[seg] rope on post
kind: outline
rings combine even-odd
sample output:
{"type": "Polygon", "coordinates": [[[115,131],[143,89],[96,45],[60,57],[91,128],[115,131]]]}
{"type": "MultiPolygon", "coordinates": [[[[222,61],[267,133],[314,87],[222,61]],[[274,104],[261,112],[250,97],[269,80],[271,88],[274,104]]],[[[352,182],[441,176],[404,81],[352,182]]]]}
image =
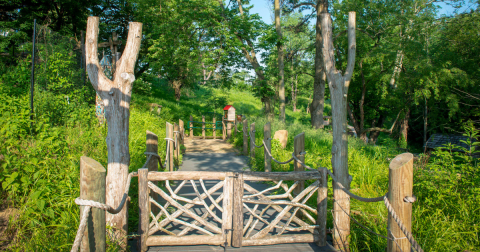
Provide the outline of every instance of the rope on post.
{"type": "Polygon", "coordinates": [[[420,246],[415,240],[412,235],[406,228],[403,223],[398,216],[391,205],[387,197],[388,196],[384,196],[384,200],[383,198],[386,207],[388,211],[392,216],[395,221],[401,230],[405,235],[413,247],[417,252],[423,252],[423,250],[420,246]]]}
{"type": "Polygon", "coordinates": [[[160,165],[163,170],[164,168],[164,166],[161,161],[161,157],[156,153],[152,152],[144,152],[145,155],[148,155],[147,161],[145,163],[142,167],[143,168],[147,167],[146,166],[149,162],[152,156],[157,158],[160,165]]]}
{"type": "MultiPolygon", "coordinates": [[[[277,163],[280,164],[286,164],[291,162],[292,160],[293,162],[293,158],[290,159],[284,162],[279,161],[275,159],[267,148],[264,148],[264,149],[272,159],[273,160],[277,163]]],[[[266,141],[262,140],[263,144],[261,145],[265,146],[265,142],[266,141]]]]}
{"type": "MultiPolygon", "coordinates": [[[[262,145],[258,146],[259,145],[256,145],[254,141],[251,141],[251,142],[256,148],[260,148],[264,146],[265,145],[263,142],[262,145]]],[[[249,132],[250,138],[253,139],[251,133],[252,132],[249,132]]]]}
{"type": "Polygon", "coordinates": [[[116,209],[108,205],[98,202],[90,200],[85,200],[78,198],[75,199],[75,203],[80,206],[85,206],[81,219],[79,227],[74,243],[70,252],[74,252],[78,251],[85,229],[87,220],[91,207],[102,209],[112,214],[116,214],[120,212],[124,206],[126,201],[128,197],[128,191],[129,193],[131,179],[137,172],[132,172],[128,174],[127,181],[124,194],[121,201],[119,205],[116,209]]]}
{"type": "MultiPolygon", "coordinates": [[[[293,159],[303,166],[303,167],[308,169],[312,171],[317,171],[319,170],[314,169],[307,165],[302,162],[301,160],[296,157],[294,152],[292,152],[292,159],[293,159]]],[[[302,152],[303,154],[301,155],[307,154],[303,152],[302,152]]]]}

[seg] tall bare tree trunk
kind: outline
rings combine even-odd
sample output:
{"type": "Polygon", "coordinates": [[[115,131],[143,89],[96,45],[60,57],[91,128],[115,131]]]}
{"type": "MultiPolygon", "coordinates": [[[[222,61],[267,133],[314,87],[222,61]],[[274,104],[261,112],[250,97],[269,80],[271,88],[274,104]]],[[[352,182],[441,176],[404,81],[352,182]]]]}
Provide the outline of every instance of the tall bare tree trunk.
{"type": "Polygon", "coordinates": [[[400,132],[401,136],[405,142],[406,143],[407,143],[408,137],[408,126],[410,115],[410,110],[408,107],[405,112],[405,116],[400,126],[400,132]]]}
{"type": "MultiPolygon", "coordinates": [[[[108,79],[105,75],[98,61],[97,50],[99,17],[89,17],[87,23],[86,46],[86,59],[88,75],[92,85],[104,102],[105,108],[105,115],[108,127],[108,134],[106,140],[108,152],[108,170],[106,180],[106,204],[115,208],[118,207],[125,191],[130,161],[129,148],[129,117],[130,113],[129,109],[131,97],[132,84],[135,79],[134,74],[134,69],[140,47],[142,35],[142,23],[132,22],[129,25],[128,37],[123,54],[117,63],[117,67],[113,77],[113,81],[108,79]]],[[[106,219],[107,223],[115,228],[115,232],[116,238],[122,247],[126,248],[128,225],[127,214],[127,207],[125,206],[120,213],[114,215],[106,213],[106,219]]]]}
{"type": "Polygon", "coordinates": [[[285,94],[284,71],[284,56],[282,40],[282,35],[280,19],[280,5],[279,0],[274,0],[275,10],[275,23],[278,39],[277,43],[278,57],[279,79],[279,100],[280,104],[279,108],[280,112],[279,119],[280,121],[285,122],[285,94]]]}
{"type": "Polygon", "coordinates": [[[292,57],[290,69],[291,74],[290,78],[291,86],[291,92],[292,100],[293,112],[295,112],[296,111],[295,96],[294,82],[293,71],[293,55],[292,57]]]}
{"type": "MultiPolygon", "coordinates": [[[[332,99],[333,144],[332,145],[332,164],[333,172],[340,183],[348,189],[350,188],[351,177],[348,172],[348,154],[347,125],[347,98],[348,90],[353,72],[355,63],[356,39],[355,29],[356,25],[355,18],[355,12],[349,12],[348,23],[348,52],[347,67],[344,76],[336,69],[332,37],[332,22],[329,14],[325,13],[321,15],[322,19],[323,54],[326,71],[329,83],[329,87],[332,99]]],[[[350,212],[350,205],[349,196],[334,182],[334,223],[336,226],[334,229],[334,244],[335,248],[349,251],[350,220],[348,216],[350,212]]]]}
{"type": "Polygon", "coordinates": [[[315,72],[314,83],[313,98],[310,111],[312,128],[313,127],[316,129],[324,127],[323,112],[324,114],[324,104],[325,88],[326,76],[324,67],[323,54],[322,50],[323,46],[322,30],[321,21],[321,13],[328,13],[328,0],[317,0],[316,9],[317,14],[316,29],[316,36],[315,45],[316,49],[315,56],[315,72]]]}
{"type": "Polygon", "coordinates": [[[298,76],[299,75],[295,74],[295,92],[292,94],[294,94],[293,99],[293,112],[297,112],[297,95],[298,89],[297,91],[298,83],[298,76]]]}

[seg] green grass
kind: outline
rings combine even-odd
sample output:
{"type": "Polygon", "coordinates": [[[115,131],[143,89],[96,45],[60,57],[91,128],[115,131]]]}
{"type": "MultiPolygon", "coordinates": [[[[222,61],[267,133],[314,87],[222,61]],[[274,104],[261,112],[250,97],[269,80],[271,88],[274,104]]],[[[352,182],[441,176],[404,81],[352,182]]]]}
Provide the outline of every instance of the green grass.
{"type": "MultiPolygon", "coordinates": [[[[36,134],[29,134],[28,96],[10,97],[0,96],[0,141],[4,142],[0,147],[0,152],[4,157],[0,164],[1,199],[7,204],[20,210],[20,218],[15,222],[11,222],[8,234],[12,237],[16,237],[10,250],[17,251],[66,251],[70,249],[79,223],[79,209],[73,201],[79,195],[79,157],[84,155],[94,158],[106,167],[107,163],[106,138],[106,126],[97,124],[93,105],[81,104],[71,109],[66,105],[61,105],[69,112],[63,114],[65,123],[57,126],[45,115],[35,121],[36,134]]],[[[419,199],[413,206],[413,233],[425,251],[479,251],[479,235],[478,164],[472,161],[450,161],[448,154],[443,154],[423,165],[415,164],[414,192],[419,199]],[[457,171],[473,170],[471,174],[461,181],[456,180],[457,171]],[[439,176],[442,167],[452,166],[456,169],[439,176]]],[[[173,91],[162,81],[154,80],[146,90],[134,90],[132,98],[130,124],[130,171],[135,171],[145,163],[145,131],[149,130],[157,134],[161,140],[165,135],[165,122],[176,122],[181,119],[187,124],[191,114],[196,122],[201,120],[201,114],[205,115],[207,123],[212,121],[212,114],[207,112],[215,112],[220,120],[224,103],[231,104],[237,109],[237,114],[245,114],[250,122],[256,122],[256,144],[260,146],[263,135],[263,126],[266,122],[260,101],[247,91],[200,88],[196,90],[184,90],[181,101],[173,100],[173,91]],[[148,103],[156,103],[163,106],[160,116],[150,110],[148,103]]],[[[349,171],[353,178],[351,186],[354,193],[366,197],[373,197],[385,194],[388,189],[388,161],[400,153],[386,140],[384,145],[377,146],[367,145],[353,138],[349,138],[349,171]]],[[[284,128],[289,132],[287,148],[282,149],[277,141],[272,141],[272,153],[276,159],[283,161],[289,159],[293,150],[293,136],[305,131],[306,164],[312,167],[331,167],[330,157],[332,138],[328,130],[314,130],[309,125],[310,116],[304,113],[308,99],[300,97],[298,106],[303,112],[292,112],[291,106],[287,106],[287,124],[272,120],[272,132],[284,128]]],[[[385,235],[387,213],[383,203],[365,203],[351,200],[352,210],[362,213],[354,217],[364,225],[377,232],[385,235]]],[[[353,251],[384,251],[387,241],[365,231],[352,222],[351,246],[353,251]]],[[[138,220],[137,182],[134,178],[130,191],[131,203],[129,207],[129,232],[136,231],[138,220]]],[[[263,171],[263,150],[257,150],[255,158],[251,160],[252,170],[263,171]]],[[[293,171],[293,164],[281,165],[272,162],[273,171],[293,171]]],[[[243,135],[238,133],[231,143],[240,147],[243,142],[243,135]]],[[[160,157],[165,155],[165,141],[159,140],[160,157]]],[[[331,110],[327,100],[326,114],[331,110]]],[[[332,228],[331,215],[327,224],[332,228]]],[[[110,246],[109,251],[116,251],[115,246],[110,246]]],[[[201,131],[197,130],[194,135],[200,135],[201,131]]]]}

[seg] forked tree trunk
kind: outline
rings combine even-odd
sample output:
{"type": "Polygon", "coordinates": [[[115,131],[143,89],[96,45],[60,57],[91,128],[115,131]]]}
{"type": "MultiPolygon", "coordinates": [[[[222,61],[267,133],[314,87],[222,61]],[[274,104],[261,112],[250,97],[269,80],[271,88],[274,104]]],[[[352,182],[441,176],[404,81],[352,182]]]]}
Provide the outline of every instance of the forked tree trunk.
{"type": "MultiPolygon", "coordinates": [[[[333,127],[332,164],[333,172],[339,182],[349,189],[351,180],[348,171],[348,153],[347,128],[347,98],[348,90],[353,72],[355,63],[356,38],[355,37],[355,12],[349,12],[348,25],[348,55],[346,73],[342,76],[341,72],[336,70],[332,37],[332,22],[329,14],[321,14],[322,20],[323,54],[326,72],[329,82],[329,87],[332,99],[332,117],[333,127]]],[[[349,197],[335,182],[333,187],[335,200],[334,209],[334,222],[337,226],[334,230],[334,244],[335,248],[345,251],[349,251],[350,220],[348,216],[350,212],[350,204],[349,197]]]]}
{"type": "Polygon", "coordinates": [[[279,119],[281,122],[285,122],[285,94],[284,71],[284,55],[282,41],[281,43],[282,38],[282,34],[280,20],[280,5],[279,0],[274,0],[275,10],[275,23],[278,39],[277,43],[278,57],[279,79],[279,85],[278,94],[280,106],[279,107],[280,112],[279,119]]]}
{"type": "MultiPolygon", "coordinates": [[[[115,208],[119,206],[125,190],[130,162],[129,147],[129,117],[130,113],[129,109],[131,97],[132,83],[135,79],[134,74],[134,68],[140,47],[142,32],[142,23],[132,22],[129,25],[128,37],[123,54],[117,64],[116,70],[112,81],[106,77],[99,63],[97,55],[97,47],[99,28],[99,17],[89,17],[87,25],[86,44],[86,59],[88,75],[91,82],[94,88],[103,100],[105,108],[105,115],[108,127],[108,134],[106,140],[108,152],[108,170],[106,178],[106,204],[115,208]]],[[[107,223],[115,228],[115,235],[117,240],[121,246],[126,247],[127,237],[127,207],[125,206],[120,213],[114,215],[106,213],[106,219],[107,223]]]]}

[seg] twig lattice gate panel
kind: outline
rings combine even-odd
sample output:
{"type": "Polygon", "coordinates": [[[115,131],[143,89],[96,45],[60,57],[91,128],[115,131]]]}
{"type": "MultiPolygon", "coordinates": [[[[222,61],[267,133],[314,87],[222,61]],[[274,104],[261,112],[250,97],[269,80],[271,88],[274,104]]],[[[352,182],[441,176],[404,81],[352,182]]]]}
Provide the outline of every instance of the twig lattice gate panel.
{"type": "Polygon", "coordinates": [[[139,173],[139,203],[140,211],[139,232],[140,236],[139,247],[141,251],[146,251],[149,246],[196,245],[202,244],[241,247],[242,246],[265,245],[283,243],[314,242],[320,240],[316,218],[311,216],[317,214],[317,210],[305,204],[321,187],[320,174],[316,172],[275,172],[271,173],[255,172],[149,172],[140,168],[139,173]],[[317,180],[295,196],[294,189],[304,180],[317,180]],[[275,185],[260,191],[256,189],[257,181],[274,181],[275,185]],[[148,195],[149,191],[156,193],[163,199],[159,202],[148,195]],[[165,189],[158,187],[155,181],[165,181],[165,189]],[[151,205],[156,206],[159,212],[154,214],[151,210],[151,205]],[[172,181],[176,181],[176,188],[171,187],[172,181]],[[300,211],[304,220],[298,218],[300,211]]]}

